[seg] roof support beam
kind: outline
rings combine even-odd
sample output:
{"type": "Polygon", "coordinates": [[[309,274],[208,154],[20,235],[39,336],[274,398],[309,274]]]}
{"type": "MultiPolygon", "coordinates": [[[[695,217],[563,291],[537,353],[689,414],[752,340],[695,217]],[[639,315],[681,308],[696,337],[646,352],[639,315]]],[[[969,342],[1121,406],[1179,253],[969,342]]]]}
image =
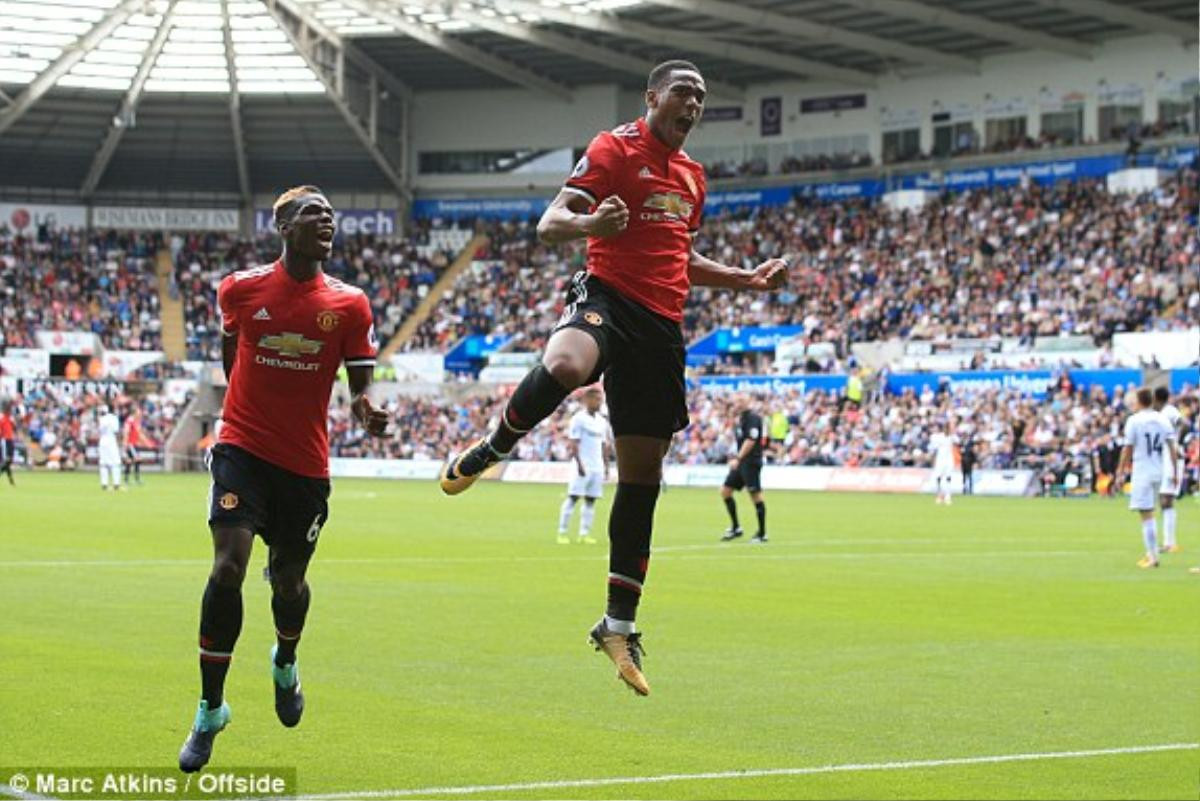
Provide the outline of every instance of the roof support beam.
{"type": "Polygon", "coordinates": [[[360,13],[372,16],[407,36],[450,55],[459,60],[532,90],[548,94],[564,101],[571,101],[572,95],[570,88],[475,47],[436,31],[422,24],[413,22],[385,5],[376,4],[367,0],[341,0],[344,5],[360,13]]]}
{"type": "MultiPolygon", "coordinates": [[[[501,35],[638,76],[645,79],[656,64],[652,61],[597,45],[527,24],[511,23],[497,17],[491,17],[480,14],[469,14],[468,18],[474,25],[501,35]]],[[[743,87],[718,81],[707,81],[709,93],[726,99],[741,101],[745,99],[745,91],[743,87]]]]}
{"type": "Polygon", "coordinates": [[[411,201],[412,193],[402,175],[373,140],[367,128],[351,108],[345,97],[338,93],[326,72],[316,60],[308,46],[286,20],[282,19],[274,3],[266,3],[265,7],[271,15],[315,76],[323,85],[326,95],[334,105],[352,131],[398,194],[407,201],[411,201]]]}
{"type": "Polygon", "coordinates": [[[229,108],[231,128],[234,145],[238,179],[239,193],[243,206],[248,207],[251,201],[250,181],[241,118],[237,69],[228,8],[228,0],[221,0],[221,9],[225,58],[229,84],[229,108]]]}
{"type": "Polygon", "coordinates": [[[126,0],[122,4],[108,12],[96,25],[65,49],[60,56],[32,81],[12,104],[0,111],[0,135],[12,126],[49,91],[61,77],[68,72],[104,39],[119,27],[131,16],[142,8],[144,0],[126,0]]]}
{"type": "Polygon", "coordinates": [[[305,6],[293,0],[267,0],[267,6],[279,6],[302,23],[306,29],[317,35],[338,51],[341,56],[369,75],[374,74],[389,92],[408,101],[412,101],[413,93],[411,88],[385,70],[350,41],[345,39],[316,19],[305,6]]]}
{"type": "Polygon", "coordinates": [[[1196,41],[1198,37],[1196,25],[1186,23],[1160,15],[1146,12],[1135,8],[1105,0],[1038,0],[1041,4],[1061,9],[1078,15],[1092,17],[1132,28],[1139,32],[1163,34],[1186,41],[1196,41]]]}
{"type": "Polygon", "coordinates": [[[943,28],[980,36],[1030,49],[1038,49],[1089,60],[1093,57],[1092,46],[1076,41],[1054,36],[1030,29],[990,20],[982,16],[964,14],[940,7],[935,7],[911,0],[840,0],[846,4],[892,17],[916,20],[943,28]]]}
{"type": "Polygon", "coordinates": [[[649,0],[652,4],[685,11],[761,29],[805,38],[817,43],[829,43],[842,45],[875,55],[887,55],[919,64],[926,64],[974,74],[981,70],[976,60],[858,32],[823,23],[814,23],[801,18],[719,0],[649,0]]]}
{"type": "Polygon", "coordinates": [[[875,86],[875,76],[869,73],[796,56],[776,53],[761,49],[717,41],[712,36],[668,30],[604,13],[580,13],[557,7],[549,7],[527,0],[502,0],[498,5],[517,13],[535,14],[546,20],[580,29],[633,38],[650,43],[769,68],[809,78],[825,78],[852,85],[875,86]]]}
{"type": "Polygon", "coordinates": [[[101,146],[94,157],[79,193],[86,198],[93,194],[118,147],[123,136],[133,120],[146,81],[168,38],[178,0],[172,0],[162,19],[154,37],[144,55],[135,76],[122,101],[101,146]]]}

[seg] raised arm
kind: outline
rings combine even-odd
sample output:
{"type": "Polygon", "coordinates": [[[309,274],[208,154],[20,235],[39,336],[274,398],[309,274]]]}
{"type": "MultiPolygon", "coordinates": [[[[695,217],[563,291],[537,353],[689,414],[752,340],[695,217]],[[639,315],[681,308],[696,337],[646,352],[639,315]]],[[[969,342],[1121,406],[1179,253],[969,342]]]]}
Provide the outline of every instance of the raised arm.
{"type": "Polygon", "coordinates": [[[622,233],[628,224],[629,212],[625,203],[616,195],[608,196],[596,206],[595,211],[591,211],[591,201],[581,193],[568,188],[560,191],[543,214],[537,226],[538,239],[549,246],[590,236],[601,237],[610,237],[622,233]]]}
{"type": "Polygon", "coordinates": [[[690,283],[694,286],[703,286],[741,290],[772,291],[780,288],[786,284],[788,265],[783,259],[770,259],[760,264],[753,270],[745,270],[721,264],[692,250],[689,258],[688,271],[690,283]]]}

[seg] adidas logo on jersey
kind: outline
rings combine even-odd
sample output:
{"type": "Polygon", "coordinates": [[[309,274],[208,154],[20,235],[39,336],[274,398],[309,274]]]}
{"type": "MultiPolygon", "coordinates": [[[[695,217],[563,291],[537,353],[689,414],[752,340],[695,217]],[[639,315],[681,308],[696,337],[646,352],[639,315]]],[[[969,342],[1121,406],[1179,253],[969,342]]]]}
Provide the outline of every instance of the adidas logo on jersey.
{"type": "Polygon", "coordinates": [[[262,307],[254,314],[252,319],[257,320],[268,321],[272,319],[268,311],[265,307],[262,307]]]}
{"type": "Polygon", "coordinates": [[[649,179],[653,177],[652,172],[648,166],[643,166],[640,170],[638,174],[639,178],[644,179],[649,179]]]}

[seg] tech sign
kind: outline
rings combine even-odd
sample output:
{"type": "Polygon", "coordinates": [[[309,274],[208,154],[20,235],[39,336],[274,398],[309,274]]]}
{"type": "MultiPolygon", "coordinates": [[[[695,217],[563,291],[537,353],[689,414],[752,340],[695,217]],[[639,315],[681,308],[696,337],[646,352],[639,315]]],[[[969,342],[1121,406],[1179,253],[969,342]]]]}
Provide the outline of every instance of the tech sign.
{"type": "MultiPolygon", "coordinates": [[[[335,219],[339,235],[345,234],[351,236],[361,234],[390,236],[397,233],[397,215],[394,209],[369,208],[353,209],[335,210],[335,219]]],[[[255,209],[255,233],[272,233],[276,231],[272,209],[255,209]]]]}

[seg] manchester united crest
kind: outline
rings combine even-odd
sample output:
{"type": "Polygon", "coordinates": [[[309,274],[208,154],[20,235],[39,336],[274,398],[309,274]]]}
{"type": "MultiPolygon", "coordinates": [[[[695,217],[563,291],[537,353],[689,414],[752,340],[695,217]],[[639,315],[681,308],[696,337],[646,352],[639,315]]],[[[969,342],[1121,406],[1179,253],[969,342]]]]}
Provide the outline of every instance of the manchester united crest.
{"type": "Polygon", "coordinates": [[[225,510],[233,510],[238,506],[239,500],[238,496],[234,493],[228,492],[221,496],[218,502],[221,508],[225,510]]]}
{"type": "Polygon", "coordinates": [[[331,310],[327,310],[319,312],[316,319],[318,327],[324,332],[329,332],[335,329],[338,325],[340,320],[336,312],[331,310]]]}

